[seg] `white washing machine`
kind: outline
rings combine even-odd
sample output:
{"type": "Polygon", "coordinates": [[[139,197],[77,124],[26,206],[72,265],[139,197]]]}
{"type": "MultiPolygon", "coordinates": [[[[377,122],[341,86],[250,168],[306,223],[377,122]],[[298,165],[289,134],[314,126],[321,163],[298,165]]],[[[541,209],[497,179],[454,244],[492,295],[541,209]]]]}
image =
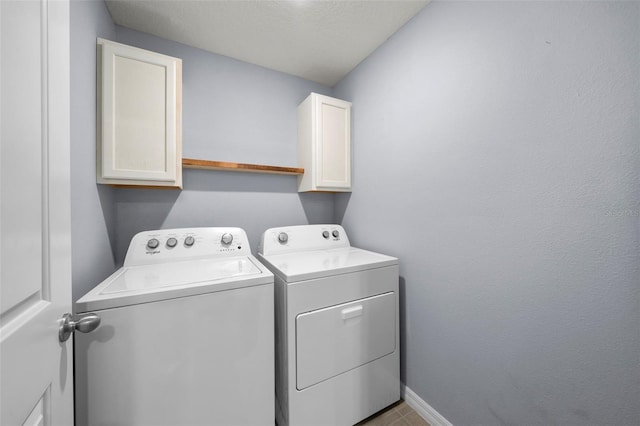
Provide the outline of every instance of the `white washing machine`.
{"type": "Polygon", "coordinates": [[[92,312],[100,316],[102,322],[94,332],[86,334],[75,333],[76,425],[103,425],[269,425],[274,423],[274,332],[273,275],[252,256],[246,234],[241,228],[190,228],[142,232],[133,237],[123,267],[76,302],[77,314],[92,312]]]}
{"type": "Polygon", "coordinates": [[[344,229],[338,225],[310,225],[268,229],[261,237],[258,257],[275,275],[276,337],[276,419],[279,426],[292,425],[353,425],[400,399],[398,293],[399,275],[398,262],[396,258],[351,247],[344,229]]]}

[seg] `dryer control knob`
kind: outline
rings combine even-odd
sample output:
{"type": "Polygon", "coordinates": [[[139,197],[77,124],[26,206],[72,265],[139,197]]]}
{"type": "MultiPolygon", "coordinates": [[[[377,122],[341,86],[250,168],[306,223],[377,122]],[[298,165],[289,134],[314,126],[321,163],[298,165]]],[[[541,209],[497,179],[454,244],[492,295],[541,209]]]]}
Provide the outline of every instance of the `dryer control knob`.
{"type": "Polygon", "coordinates": [[[177,244],[177,239],[173,237],[170,237],[167,241],[166,243],[167,247],[172,248],[174,248],[177,244]]]}
{"type": "Polygon", "coordinates": [[[334,238],[338,238],[339,236],[339,232],[338,230],[334,230],[333,229],[332,234],[334,238]]]}
{"type": "Polygon", "coordinates": [[[187,236],[184,241],[184,245],[187,247],[190,247],[194,245],[195,241],[194,237],[192,236],[187,236]]]}
{"type": "Polygon", "coordinates": [[[329,231],[323,231],[322,236],[326,239],[328,239],[330,235],[329,231]]]}
{"type": "Polygon", "coordinates": [[[233,235],[230,233],[224,233],[221,238],[221,242],[224,244],[231,244],[233,240],[233,235]]]}
{"type": "Polygon", "coordinates": [[[159,244],[159,240],[155,238],[151,238],[147,243],[147,248],[152,250],[158,248],[159,244]]]}
{"type": "Polygon", "coordinates": [[[288,241],[288,237],[287,233],[283,232],[280,232],[278,236],[278,241],[283,244],[287,242],[288,241]]]}

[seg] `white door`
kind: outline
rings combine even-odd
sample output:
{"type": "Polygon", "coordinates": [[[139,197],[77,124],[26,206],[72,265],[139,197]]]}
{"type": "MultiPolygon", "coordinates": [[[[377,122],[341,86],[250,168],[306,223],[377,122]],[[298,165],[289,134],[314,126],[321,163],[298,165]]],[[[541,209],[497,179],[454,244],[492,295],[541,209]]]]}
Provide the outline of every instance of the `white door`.
{"type": "Polygon", "coordinates": [[[23,425],[73,425],[73,348],[71,339],[61,344],[58,338],[59,320],[65,312],[71,312],[69,156],[69,0],[0,0],[0,147],[0,424],[4,426],[23,425]]]}

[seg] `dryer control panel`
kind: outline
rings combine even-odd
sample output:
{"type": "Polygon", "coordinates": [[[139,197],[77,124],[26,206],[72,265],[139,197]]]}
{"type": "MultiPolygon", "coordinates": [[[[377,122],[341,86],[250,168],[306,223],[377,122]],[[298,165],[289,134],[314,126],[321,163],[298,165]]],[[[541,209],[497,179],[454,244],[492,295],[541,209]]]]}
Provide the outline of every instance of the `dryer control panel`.
{"type": "Polygon", "coordinates": [[[351,247],[348,238],[342,226],[333,224],[327,224],[325,225],[308,225],[273,228],[266,230],[263,234],[260,241],[258,252],[263,255],[269,255],[312,250],[321,250],[351,247]]]}
{"type": "Polygon", "coordinates": [[[249,256],[251,252],[246,233],[242,228],[228,227],[206,227],[202,228],[182,228],[146,231],[136,234],[131,241],[123,266],[143,265],[173,261],[189,260],[210,257],[215,258],[237,256],[249,256]]]}

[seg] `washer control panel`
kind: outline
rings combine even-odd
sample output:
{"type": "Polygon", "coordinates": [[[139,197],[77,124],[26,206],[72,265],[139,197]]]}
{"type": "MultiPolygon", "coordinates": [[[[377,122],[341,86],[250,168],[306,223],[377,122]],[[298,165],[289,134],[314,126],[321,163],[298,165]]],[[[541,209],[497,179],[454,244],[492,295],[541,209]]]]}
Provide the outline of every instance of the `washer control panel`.
{"type": "Polygon", "coordinates": [[[226,257],[247,255],[251,254],[246,232],[240,228],[218,227],[209,227],[205,228],[183,228],[146,231],[136,234],[131,241],[125,260],[124,265],[129,266],[141,265],[173,261],[196,259],[206,257],[226,257]]]}
{"type": "Polygon", "coordinates": [[[342,248],[351,246],[344,230],[340,225],[330,225],[309,225],[273,228],[269,229],[263,233],[259,246],[258,252],[264,255],[270,255],[282,253],[312,250],[342,248]]]}

